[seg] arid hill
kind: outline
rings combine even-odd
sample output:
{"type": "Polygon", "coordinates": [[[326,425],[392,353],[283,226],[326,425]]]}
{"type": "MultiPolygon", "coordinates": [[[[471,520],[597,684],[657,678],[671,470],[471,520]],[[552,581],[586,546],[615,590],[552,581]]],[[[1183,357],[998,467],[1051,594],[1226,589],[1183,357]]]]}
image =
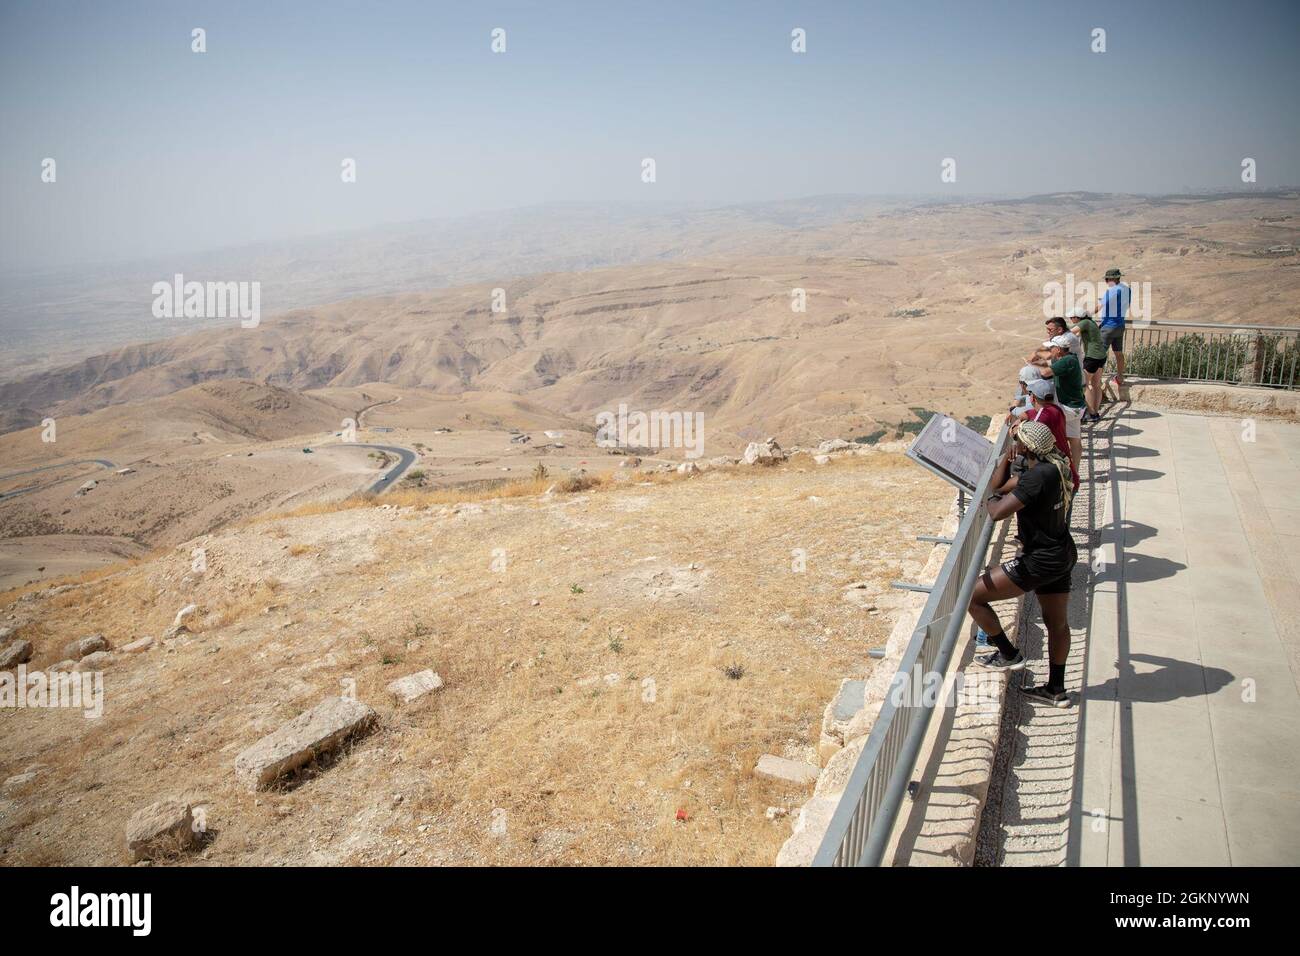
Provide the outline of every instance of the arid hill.
{"type": "Polygon", "coordinates": [[[689,477],[628,470],[589,491],[505,497],[406,492],[355,507],[318,509],[226,528],[123,569],[0,596],[0,623],[35,648],[29,666],[45,669],[65,658],[69,641],[100,633],[111,649],[82,667],[103,667],[103,713],[89,720],[77,709],[7,711],[0,761],[0,803],[0,864],[125,864],[128,817],[164,796],[179,795],[204,809],[206,840],[178,862],[245,864],[501,863],[768,864],[790,832],[790,818],[766,810],[798,807],[812,789],[759,778],[754,763],[764,753],[815,763],[823,709],[844,677],[867,677],[876,665],[867,653],[887,640],[899,594],[888,582],[917,576],[931,548],[914,537],[937,530],[952,498],[942,483],[893,452],[863,449],[818,466],[805,454],[773,467],[725,467],[689,477]],[[235,778],[235,757],[264,735],[329,696],[352,692],[379,715],[373,732],[293,781],[253,794],[235,778]],[[446,686],[411,704],[393,698],[388,683],[426,669],[435,670],[446,686]],[[199,607],[174,631],[176,612],[192,603],[199,607]],[[206,550],[206,570],[194,571],[193,547],[206,550]]]}

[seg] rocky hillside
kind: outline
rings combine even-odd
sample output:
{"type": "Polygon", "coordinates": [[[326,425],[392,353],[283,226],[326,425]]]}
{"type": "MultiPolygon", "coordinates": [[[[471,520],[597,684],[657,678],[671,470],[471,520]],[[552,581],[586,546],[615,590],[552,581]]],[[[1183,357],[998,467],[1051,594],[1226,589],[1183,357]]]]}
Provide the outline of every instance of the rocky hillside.
{"type": "Polygon", "coordinates": [[[265,519],[207,535],[133,566],[0,596],[1,653],[34,667],[103,674],[103,716],[88,720],[78,710],[6,710],[0,765],[0,863],[126,863],[128,820],[160,800],[171,800],[134,821],[132,834],[162,833],[175,863],[494,863],[767,864],[791,831],[785,810],[800,805],[812,789],[755,772],[763,755],[815,764],[823,709],[843,678],[870,676],[869,651],[885,641],[899,595],[888,582],[916,575],[931,548],[914,537],[937,529],[951,499],[941,483],[888,449],[858,449],[764,465],[715,467],[693,475],[625,469],[589,490],[497,498],[402,492],[391,500],[265,519]],[[323,760],[305,767],[265,763],[268,734],[292,748],[333,731],[323,760]]]}

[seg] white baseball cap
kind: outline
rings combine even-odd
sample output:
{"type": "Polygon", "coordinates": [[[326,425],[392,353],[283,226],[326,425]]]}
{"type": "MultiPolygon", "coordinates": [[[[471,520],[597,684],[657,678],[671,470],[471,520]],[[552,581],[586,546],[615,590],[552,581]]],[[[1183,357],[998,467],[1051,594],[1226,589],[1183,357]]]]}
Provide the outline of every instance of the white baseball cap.
{"type": "Polygon", "coordinates": [[[1054,386],[1051,380],[1040,378],[1036,381],[1028,384],[1028,389],[1030,393],[1041,399],[1045,400],[1052,399],[1054,395],[1054,386]]]}
{"type": "Polygon", "coordinates": [[[1072,342],[1066,335],[1058,335],[1044,342],[1042,347],[1046,348],[1057,347],[1070,352],[1072,342]]]}
{"type": "Polygon", "coordinates": [[[1071,310],[1068,317],[1078,319],[1087,318],[1089,314],[1085,306],[1080,305],[1071,310]]]}
{"type": "Polygon", "coordinates": [[[1018,379],[1021,383],[1026,383],[1041,379],[1042,375],[1038,367],[1033,365],[1025,365],[1020,371],[1018,379]]]}

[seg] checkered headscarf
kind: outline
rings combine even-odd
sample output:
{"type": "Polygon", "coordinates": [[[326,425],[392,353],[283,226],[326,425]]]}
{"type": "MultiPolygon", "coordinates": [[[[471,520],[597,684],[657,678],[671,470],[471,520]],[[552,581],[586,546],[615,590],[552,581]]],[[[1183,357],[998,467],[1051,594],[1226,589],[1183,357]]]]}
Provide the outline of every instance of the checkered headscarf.
{"type": "Polygon", "coordinates": [[[1018,440],[1038,459],[1049,463],[1056,467],[1060,476],[1064,510],[1068,511],[1073,494],[1073,481],[1069,463],[1056,446],[1055,439],[1050,429],[1039,421],[1024,421],[1017,430],[1018,440]]]}

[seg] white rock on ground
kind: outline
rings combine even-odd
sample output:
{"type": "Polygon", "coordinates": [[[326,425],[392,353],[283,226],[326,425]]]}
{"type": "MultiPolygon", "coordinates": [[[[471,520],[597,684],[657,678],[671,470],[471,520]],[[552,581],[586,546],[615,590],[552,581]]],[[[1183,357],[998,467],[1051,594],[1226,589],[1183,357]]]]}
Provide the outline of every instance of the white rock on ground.
{"type": "Polygon", "coordinates": [[[180,852],[197,844],[199,835],[195,832],[191,805],[177,798],[166,798],[133,813],[126,827],[126,840],[128,852],[132,862],[180,852]]]}
{"type": "Polygon", "coordinates": [[[763,442],[752,442],[746,447],[743,457],[744,463],[748,465],[761,464],[771,464],[784,459],[786,455],[774,438],[770,437],[763,442]]]}
{"type": "Polygon", "coordinates": [[[8,777],[0,787],[0,791],[7,792],[18,788],[34,779],[38,774],[34,771],[28,771],[8,777]]]}
{"type": "Polygon", "coordinates": [[[409,704],[431,692],[442,688],[444,683],[440,676],[431,670],[425,670],[393,681],[387,685],[387,691],[396,697],[403,703],[409,704]]]}
{"type": "Polygon", "coordinates": [[[814,457],[815,464],[820,465],[826,465],[830,464],[831,460],[830,456],[825,454],[819,454],[814,457]]]}
{"type": "Polygon", "coordinates": [[[282,777],[339,747],[351,737],[365,733],[372,727],[376,716],[371,708],[353,699],[340,697],[329,697],[313,708],[288,722],[239,754],[235,762],[236,779],[250,790],[263,789],[282,777]]]}
{"type": "Polygon", "coordinates": [[[62,651],[65,657],[75,661],[93,653],[108,649],[108,644],[103,635],[91,635],[72,641],[65,645],[62,651]]]}
{"type": "Polygon", "coordinates": [[[33,651],[32,642],[24,640],[16,640],[0,649],[0,670],[4,670],[30,661],[33,651]]]}
{"type": "Polygon", "coordinates": [[[838,800],[843,793],[854,768],[867,741],[868,737],[864,735],[853,740],[833,755],[826,765],[818,780],[813,795],[820,797],[834,797],[838,800]]]}
{"type": "Polygon", "coordinates": [[[800,808],[795,819],[792,836],[785,842],[777,856],[776,866],[810,866],[825,834],[838,803],[838,798],[815,796],[800,808]]]}
{"type": "Polygon", "coordinates": [[[122,646],[119,649],[122,653],[133,654],[146,651],[154,645],[155,639],[151,636],[146,636],[122,646]]]}
{"type": "Polygon", "coordinates": [[[846,739],[845,734],[850,723],[866,706],[865,692],[866,679],[847,678],[842,681],[836,695],[824,710],[818,753],[824,765],[840,750],[846,739]]]}
{"type": "Polygon", "coordinates": [[[803,785],[815,782],[820,774],[820,768],[813,765],[764,753],[759,759],[754,771],[757,776],[783,783],[803,785]]]}
{"type": "Polygon", "coordinates": [[[680,474],[690,475],[699,473],[700,469],[696,463],[692,461],[686,461],[677,466],[676,471],[680,474]]]}
{"type": "Polygon", "coordinates": [[[105,651],[98,651],[87,655],[78,661],[72,670],[80,672],[103,670],[113,662],[113,655],[105,651]]]}
{"type": "Polygon", "coordinates": [[[819,444],[817,448],[818,453],[825,455],[837,451],[849,450],[853,447],[851,443],[843,439],[837,438],[824,441],[819,444]]]}
{"type": "Polygon", "coordinates": [[[175,616],[173,623],[173,627],[183,624],[187,618],[194,614],[198,609],[196,604],[191,603],[180,609],[175,616]]]}

